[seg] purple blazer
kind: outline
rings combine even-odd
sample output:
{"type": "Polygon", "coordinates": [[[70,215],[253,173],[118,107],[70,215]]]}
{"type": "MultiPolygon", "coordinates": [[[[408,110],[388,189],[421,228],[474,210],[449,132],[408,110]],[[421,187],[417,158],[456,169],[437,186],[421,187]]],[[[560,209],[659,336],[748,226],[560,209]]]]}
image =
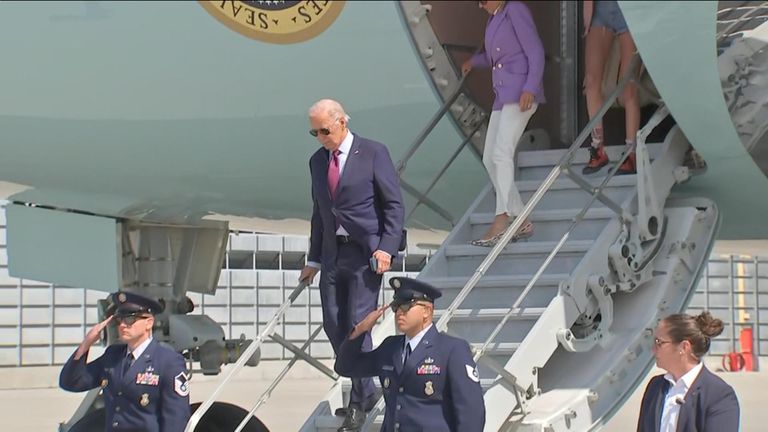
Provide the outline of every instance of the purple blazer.
{"type": "Polygon", "coordinates": [[[314,153],[309,162],[312,182],[313,211],[311,221],[311,230],[308,260],[320,263],[325,266],[334,262],[336,254],[336,217],[356,243],[370,256],[375,250],[383,250],[393,257],[397,257],[404,221],[404,207],[397,173],[387,149],[383,144],[355,135],[338,187],[336,200],[331,199],[327,179],[329,152],[322,147],[314,153]]]}
{"type": "Polygon", "coordinates": [[[472,67],[491,67],[493,84],[495,95],[493,110],[500,110],[506,103],[518,103],[522,92],[526,91],[534,94],[536,103],[545,103],[542,81],[545,61],[545,52],[530,11],[526,5],[519,1],[508,1],[504,7],[489,19],[485,34],[485,51],[474,55],[471,60],[472,67]]]}

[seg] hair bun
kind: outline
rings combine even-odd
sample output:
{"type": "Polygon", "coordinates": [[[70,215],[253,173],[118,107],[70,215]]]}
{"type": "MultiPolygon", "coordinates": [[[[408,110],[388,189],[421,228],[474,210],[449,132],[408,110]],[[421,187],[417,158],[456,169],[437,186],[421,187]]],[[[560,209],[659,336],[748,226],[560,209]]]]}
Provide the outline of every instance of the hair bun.
{"type": "Polygon", "coordinates": [[[713,317],[708,311],[705,311],[694,318],[701,332],[705,335],[711,338],[715,337],[721,334],[724,328],[724,325],[722,320],[713,317]]]}

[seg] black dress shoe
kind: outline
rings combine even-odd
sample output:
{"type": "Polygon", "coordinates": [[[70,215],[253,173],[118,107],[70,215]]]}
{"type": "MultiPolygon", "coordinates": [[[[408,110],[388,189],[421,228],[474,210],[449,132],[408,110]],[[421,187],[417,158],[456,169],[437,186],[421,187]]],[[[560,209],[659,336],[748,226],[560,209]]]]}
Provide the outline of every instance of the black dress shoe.
{"type": "Polygon", "coordinates": [[[344,417],[347,415],[348,408],[346,407],[339,407],[341,408],[337,408],[334,413],[335,416],[344,417]]]}
{"type": "Polygon", "coordinates": [[[358,408],[353,407],[349,407],[341,427],[337,429],[337,432],[358,432],[365,422],[366,417],[366,413],[362,410],[358,408]]]}

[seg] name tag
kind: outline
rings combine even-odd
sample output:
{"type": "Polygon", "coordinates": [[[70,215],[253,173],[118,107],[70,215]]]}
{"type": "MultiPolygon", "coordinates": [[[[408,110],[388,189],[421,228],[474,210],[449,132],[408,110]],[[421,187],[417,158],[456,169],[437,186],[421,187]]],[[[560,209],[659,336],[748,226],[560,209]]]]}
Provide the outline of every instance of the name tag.
{"type": "Polygon", "coordinates": [[[137,374],[136,383],[138,385],[142,385],[159,386],[159,375],[148,372],[137,374]]]}
{"type": "Polygon", "coordinates": [[[417,370],[417,375],[438,375],[442,372],[439,366],[432,364],[422,364],[417,370]]]}
{"type": "Polygon", "coordinates": [[[383,370],[388,371],[393,371],[394,369],[395,368],[391,365],[383,365],[382,368],[383,370]]]}

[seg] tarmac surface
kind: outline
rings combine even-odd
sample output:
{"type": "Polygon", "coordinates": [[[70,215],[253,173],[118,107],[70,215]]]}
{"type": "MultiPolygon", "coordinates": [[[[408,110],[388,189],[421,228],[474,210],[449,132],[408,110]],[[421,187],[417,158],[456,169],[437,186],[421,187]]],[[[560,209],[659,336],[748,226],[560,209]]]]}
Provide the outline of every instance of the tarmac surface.
{"type": "MultiPolygon", "coordinates": [[[[0,417],[6,430],[17,432],[53,432],[58,430],[59,423],[68,420],[80,404],[83,394],[69,393],[57,388],[59,367],[0,368],[0,417]]],[[[295,367],[273,393],[271,398],[257,412],[257,416],[271,431],[280,432],[297,431],[332,384],[331,380],[302,363],[295,367]]],[[[747,432],[765,431],[768,423],[768,409],[764,408],[768,400],[768,372],[717,373],[736,389],[742,412],[742,431],[747,432]]],[[[258,367],[243,370],[218,399],[250,409],[275,376],[287,362],[267,360],[258,367]]],[[[606,425],[602,430],[608,432],[635,431],[642,393],[649,378],[661,371],[654,370],[618,413],[606,425]]],[[[193,377],[191,395],[192,402],[200,401],[215,390],[218,377],[198,376],[193,377]]]]}

